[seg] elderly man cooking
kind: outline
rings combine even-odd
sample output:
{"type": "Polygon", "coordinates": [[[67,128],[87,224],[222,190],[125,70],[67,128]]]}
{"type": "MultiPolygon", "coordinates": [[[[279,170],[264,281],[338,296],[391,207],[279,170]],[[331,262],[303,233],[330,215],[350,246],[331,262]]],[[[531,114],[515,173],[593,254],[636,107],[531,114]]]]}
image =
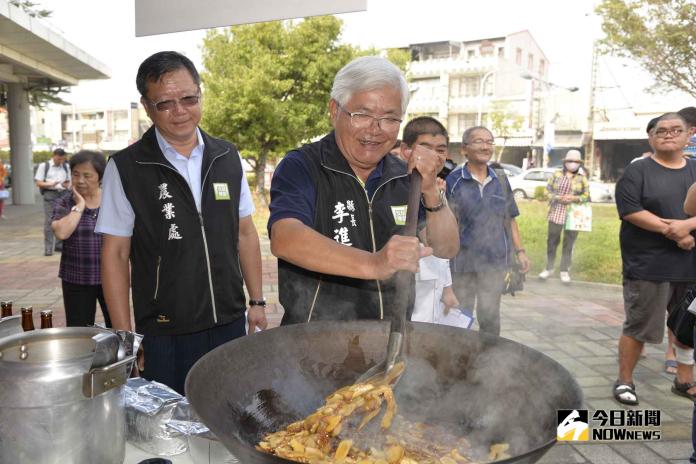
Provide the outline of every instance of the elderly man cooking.
{"type": "Polygon", "coordinates": [[[394,275],[399,270],[417,271],[419,257],[432,253],[443,258],[453,257],[458,249],[457,223],[446,202],[444,194],[436,186],[436,172],[441,166],[436,153],[422,146],[414,147],[408,164],[388,153],[395,143],[409,97],[406,81],[400,71],[387,60],[377,57],[361,57],[349,63],[337,73],[332,89],[329,110],[334,131],[318,141],[289,152],[276,169],[271,186],[271,214],[268,225],[272,252],[278,258],[280,302],[285,310],[282,324],[322,320],[382,319],[390,316],[396,290],[394,275]],[[422,174],[421,218],[430,248],[420,249],[417,238],[398,235],[403,228],[410,183],[408,173],[414,167],[422,174]]]}

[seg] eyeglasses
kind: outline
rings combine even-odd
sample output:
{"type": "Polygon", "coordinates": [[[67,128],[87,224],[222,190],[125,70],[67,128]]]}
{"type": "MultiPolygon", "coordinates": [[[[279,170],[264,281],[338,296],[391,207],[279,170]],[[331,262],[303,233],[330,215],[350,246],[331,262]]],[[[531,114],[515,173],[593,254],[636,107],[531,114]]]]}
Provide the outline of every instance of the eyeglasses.
{"type": "Polygon", "coordinates": [[[377,122],[378,127],[385,132],[394,132],[398,130],[402,121],[401,119],[388,117],[377,118],[368,114],[359,112],[350,112],[346,110],[339,104],[337,104],[339,109],[350,116],[351,125],[355,128],[360,129],[364,129],[370,127],[375,122],[377,122]]]}
{"type": "Polygon", "coordinates": [[[496,146],[495,145],[495,141],[493,140],[476,139],[472,141],[467,143],[469,145],[486,145],[490,147],[496,146]]]}
{"type": "Polygon", "coordinates": [[[155,107],[157,111],[162,112],[174,110],[178,102],[182,107],[187,108],[195,106],[199,103],[201,98],[200,95],[191,95],[189,96],[185,96],[180,99],[176,100],[166,100],[158,102],[153,102],[148,99],[149,102],[155,107]]]}
{"type": "Polygon", "coordinates": [[[684,129],[680,128],[673,128],[671,129],[661,128],[654,131],[654,135],[659,138],[663,138],[667,136],[668,134],[674,137],[676,137],[680,135],[684,132],[684,129]]]}

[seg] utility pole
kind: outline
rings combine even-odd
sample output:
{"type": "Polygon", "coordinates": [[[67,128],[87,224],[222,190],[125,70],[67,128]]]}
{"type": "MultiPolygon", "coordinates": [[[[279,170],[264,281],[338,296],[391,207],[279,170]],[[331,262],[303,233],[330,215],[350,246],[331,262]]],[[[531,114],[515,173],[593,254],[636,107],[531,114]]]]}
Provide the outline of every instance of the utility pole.
{"type": "MultiPolygon", "coordinates": [[[[586,156],[589,178],[593,178],[595,171],[595,158],[594,153],[595,149],[594,128],[595,105],[598,71],[598,45],[596,40],[593,44],[591,72],[590,91],[589,110],[587,124],[587,128],[589,136],[588,143],[586,149],[586,156]]],[[[600,165],[598,169],[602,169],[600,165]]]]}

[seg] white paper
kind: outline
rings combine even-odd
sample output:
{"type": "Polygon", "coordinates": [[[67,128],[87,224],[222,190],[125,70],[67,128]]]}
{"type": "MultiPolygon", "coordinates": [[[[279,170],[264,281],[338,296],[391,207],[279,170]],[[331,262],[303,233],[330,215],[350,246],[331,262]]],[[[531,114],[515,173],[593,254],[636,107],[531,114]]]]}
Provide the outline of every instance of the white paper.
{"type": "Polygon", "coordinates": [[[473,315],[459,308],[451,308],[446,315],[442,310],[435,321],[435,323],[468,329],[472,326],[474,319],[473,315]]]}

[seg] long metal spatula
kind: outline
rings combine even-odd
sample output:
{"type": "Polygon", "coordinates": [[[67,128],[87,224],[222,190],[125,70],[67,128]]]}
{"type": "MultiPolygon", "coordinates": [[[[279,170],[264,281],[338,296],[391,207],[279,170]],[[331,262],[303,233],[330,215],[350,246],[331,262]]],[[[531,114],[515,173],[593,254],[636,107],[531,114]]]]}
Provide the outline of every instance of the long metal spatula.
{"type": "MultiPolygon", "coordinates": [[[[391,325],[385,359],[368,370],[357,379],[356,383],[373,382],[385,382],[392,385],[397,383],[405,369],[405,360],[401,355],[405,334],[406,316],[409,304],[409,298],[413,273],[401,270],[396,273],[396,291],[391,320],[391,325]]],[[[403,236],[416,236],[421,189],[422,178],[418,170],[414,169],[410,175],[410,183],[405,226],[403,236]]]]}

